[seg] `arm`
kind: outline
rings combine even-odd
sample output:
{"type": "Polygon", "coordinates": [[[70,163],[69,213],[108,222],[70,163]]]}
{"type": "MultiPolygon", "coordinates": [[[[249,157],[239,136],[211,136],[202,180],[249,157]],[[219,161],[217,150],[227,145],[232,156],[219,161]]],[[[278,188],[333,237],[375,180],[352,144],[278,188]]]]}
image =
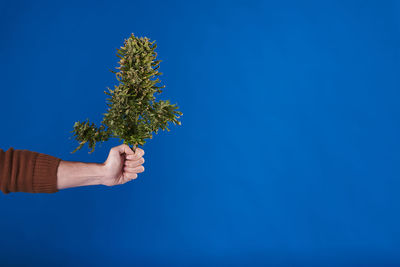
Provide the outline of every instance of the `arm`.
{"type": "Polygon", "coordinates": [[[57,192],[56,182],[57,176],[56,176],[58,165],[61,159],[50,155],[27,150],[15,150],[11,147],[6,151],[0,150],[0,190],[5,194],[12,192],[46,193],[52,193],[57,192]]]}
{"type": "Polygon", "coordinates": [[[88,163],[68,161],[61,161],[57,171],[57,189],[64,189],[74,187],[94,185],[105,185],[109,186],[123,184],[137,178],[137,174],[143,172],[145,168],[141,165],[145,162],[143,158],[144,151],[138,147],[135,154],[127,145],[123,144],[122,145],[112,148],[109,153],[107,160],[103,163],[88,163]]]}
{"type": "Polygon", "coordinates": [[[12,192],[47,193],[54,193],[62,189],[81,186],[101,184],[109,186],[123,184],[137,178],[137,174],[143,172],[145,168],[141,165],[145,162],[143,158],[144,151],[138,147],[135,154],[126,144],[111,148],[107,160],[103,163],[88,163],[67,161],[63,161],[59,158],[45,154],[27,150],[15,150],[11,148],[5,152],[0,149],[0,190],[5,194],[12,192]]]}
{"type": "Polygon", "coordinates": [[[97,185],[101,184],[102,177],[104,165],[97,163],[90,163],[67,161],[62,160],[59,165],[57,172],[57,189],[64,189],[74,187],[93,185],[97,185]]]}

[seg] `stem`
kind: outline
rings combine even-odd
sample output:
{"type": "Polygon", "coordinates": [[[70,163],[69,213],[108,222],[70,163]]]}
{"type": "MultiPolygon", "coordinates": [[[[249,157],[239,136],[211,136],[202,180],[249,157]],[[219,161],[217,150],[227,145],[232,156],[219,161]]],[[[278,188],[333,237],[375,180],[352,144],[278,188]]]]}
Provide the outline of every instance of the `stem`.
{"type": "Polygon", "coordinates": [[[132,146],[127,143],[123,142],[129,146],[127,147],[129,147],[134,151],[132,152],[136,152],[137,145],[132,145],[132,146]]]}
{"type": "Polygon", "coordinates": [[[136,151],[137,146],[135,145],[134,146],[133,144],[132,149],[135,153],[136,151]]]}

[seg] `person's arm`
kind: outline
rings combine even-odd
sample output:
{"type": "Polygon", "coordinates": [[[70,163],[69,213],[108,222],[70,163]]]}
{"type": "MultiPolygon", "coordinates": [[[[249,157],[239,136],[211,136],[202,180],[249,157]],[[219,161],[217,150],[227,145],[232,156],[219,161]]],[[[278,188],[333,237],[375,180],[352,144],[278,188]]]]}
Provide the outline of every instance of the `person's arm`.
{"type": "Polygon", "coordinates": [[[137,174],[143,172],[145,168],[141,165],[145,162],[143,158],[144,152],[141,148],[137,148],[135,154],[127,145],[123,144],[122,145],[112,148],[109,153],[107,160],[103,163],[88,163],[68,161],[61,161],[57,173],[57,188],[62,189],[74,187],[93,185],[105,185],[109,186],[123,184],[137,178],[137,174]]]}
{"type": "Polygon", "coordinates": [[[15,150],[11,147],[6,151],[0,150],[0,190],[5,194],[12,192],[46,193],[52,193],[57,192],[57,171],[58,165],[61,159],[50,155],[27,150],[15,150]]]}
{"type": "Polygon", "coordinates": [[[123,184],[133,179],[137,178],[137,173],[143,172],[145,168],[141,165],[145,162],[143,158],[144,151],[138,147],[135,154],[127,145],[123,144],[110,150],[107,160],[103,163],[88,163],[67,161],[63,161],[59,158],[49,155],[32,151],[24,150],[15,150],[11,148],[5,152],[0,149],[0,190],[6,194],[13,192],[46,193],[54,193],[62,189],[81,186],[100,184],[110,186],[119,184],[123,184]]]}

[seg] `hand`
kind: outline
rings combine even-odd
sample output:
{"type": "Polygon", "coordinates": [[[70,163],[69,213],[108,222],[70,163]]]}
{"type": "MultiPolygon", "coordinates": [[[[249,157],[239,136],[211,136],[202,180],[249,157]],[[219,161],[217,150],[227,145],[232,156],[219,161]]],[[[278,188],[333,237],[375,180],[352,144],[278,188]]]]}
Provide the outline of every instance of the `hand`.
{"type": "Polygon", "coordinates": [[[135,154],[127,144],[123,144],[118,146],[111,148],[107,159],[104,163],[104,175],[102,179],[101,184],[108,186],[123,184],[137,178],[137,174],[143,172],[145,168],[141,165],[145,162],[143,157],[144,153],[143,149],[137,148],[135,154]]]}

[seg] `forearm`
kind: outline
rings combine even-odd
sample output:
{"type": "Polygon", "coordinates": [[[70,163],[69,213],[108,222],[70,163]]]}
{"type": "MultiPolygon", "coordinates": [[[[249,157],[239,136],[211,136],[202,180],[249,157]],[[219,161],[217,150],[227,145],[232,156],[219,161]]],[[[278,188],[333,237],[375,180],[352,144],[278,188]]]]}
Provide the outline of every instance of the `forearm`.
{"type": "Polygon", "coordinates": [[[62,160],[58,166],[57,175],[57,188],[60,189],[75,187],[94,185],[100,185],[104,174],[104,164],[98,163],[90,163],[67,161],[62,160]]]}

